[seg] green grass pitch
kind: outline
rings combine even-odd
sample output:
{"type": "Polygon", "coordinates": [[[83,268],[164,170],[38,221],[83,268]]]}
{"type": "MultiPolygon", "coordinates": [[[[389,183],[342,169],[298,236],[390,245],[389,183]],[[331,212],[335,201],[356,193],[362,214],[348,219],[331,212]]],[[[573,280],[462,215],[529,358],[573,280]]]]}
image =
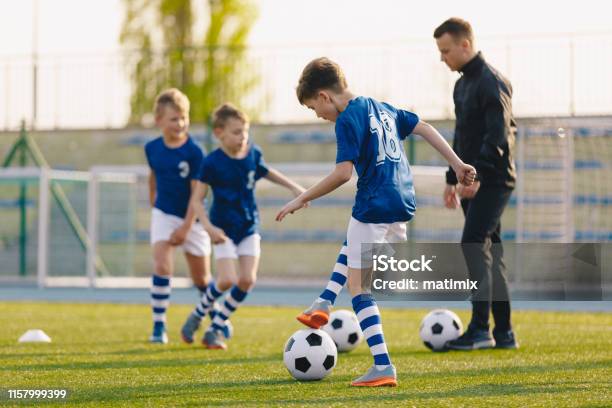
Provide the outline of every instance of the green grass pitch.
{"type": "MultiPolygon", "coordinates": [[[[529,406],[612,406],[612,313],[516,312],[513,317],[522,349],[515,351],[493,350],[474,352],[432,353],[423,346],[418,337],[418,326],[426,311],[387,309],[381,304],[385,333],[392,359],[398,370],[399,386],[395,388],[357,389],[348,386],[350,380],[363,373],[372,363],[366,344],[348,354],[340,354],[338,364],[330,376],[319,382],[297,382],[290,377],[282,362],[282,349],[287,338],[302,326],[293,318],[300,309],[275,307],[244,307],[232,318],[236,331],[227,351],[209,351],[198,345],[187,346],[180,342],[178,332],[190,307],[172,305],[168,315],[170,345],[150,345],[146,342],[150,328],[149,308],[144,305],[25,303],[0,303],[0,406],[49,405],[92,407],[119,406],[133,407],[234,406],[302,406],[306,405],[359,407],[368,406],[445,406],[449,407],[500,406],[520,407],[529,406]],[[9,401],[7,389],[67,389],[70,395],[66,401],[9,401]],[[18,337],[29,328],[42,328],[54,341],[50,344],[17,344],[18,337]]],[[[465,323],[468,315],[463,311],[458,314],[465,323]]]]}

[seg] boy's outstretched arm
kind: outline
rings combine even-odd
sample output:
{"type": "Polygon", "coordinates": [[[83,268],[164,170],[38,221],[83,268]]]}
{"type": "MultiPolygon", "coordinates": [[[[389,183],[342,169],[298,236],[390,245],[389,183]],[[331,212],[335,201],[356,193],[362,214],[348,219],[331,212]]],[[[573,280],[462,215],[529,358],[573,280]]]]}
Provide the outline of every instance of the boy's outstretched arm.
{"type": "Polygon", "coordinates": [[[154,207],[155,203],[156,191],[156,180],[155,175],[152,169],[150,169],[149,172],[148,182],[149,192],[149,200],[151,207],[154,207]]]}
{"type": "Polygon", "coordinates": [[[335,168],[331,173],[294,199],[285,205],[276,216],[276,221],[281,221],[286,215],[294,212],[306,206],[311,201],[327,194],[333,191],[348,181],[352,178],[353,164],[350,160],[343,162],[337,163],[335,168]]]}
{"type": "MultiPolygon", "coordinates": [[[[188,205],[187,211],[183,222],[181,226],[174,230],[170,237],[170,244],[175,245],[182,245],[184,242],[196,218],[194,210],[192,206],[188,205]]],[[[197,185],[200,182],[197,180],[190,180],[191,190],[190,201],[191,203],[191,197],[194,193],[197,185]]]]}
{"type": "Polygon", "coordinates": [[[191,196],[189,207],[193,210],[194,216],[198,218],[202,225],[209,235],[213,244],[219,244],[225,242],[228,238],[223,230],[215,226],[210,222],[203,204],[203,201],[207,194],[209,185],[198,181],[196,186],[193,190],[191,196]]]}
{"type": "Polygon", "coordinates": [[[305,191],[305,188],[290,179],[277,170],[273,169],[274,168],[269,168],[268,173],[264,178],[274,183],[282,186],[288,189],[297,197],[305,191]]]}
{"type": "Polygon", "coordinates": [[[434,127],[423,121],[420,120],[412,132],[421,136],[444,157],[455,172],[459,182],[467,186],[471,185],[474,181],[476,176],[476,171],[474,167],[465,163],[459,158],[446,141],[434,127]]]}

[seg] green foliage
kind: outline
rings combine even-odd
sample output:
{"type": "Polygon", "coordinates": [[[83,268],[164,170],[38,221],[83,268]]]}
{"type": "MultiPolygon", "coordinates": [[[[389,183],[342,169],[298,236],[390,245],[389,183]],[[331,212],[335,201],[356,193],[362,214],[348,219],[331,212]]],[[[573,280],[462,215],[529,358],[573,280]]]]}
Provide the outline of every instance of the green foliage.
{"type": "Polygon", "coordinates": [[[127,51],[126,60],[130,71],[132,86],[130,123],[140,123],[142,116],[151,112],[155,96],[162,90],[169,87],[177,87],[187,95],[191,102],[191,118],[193,122],[206,122],[215,106],[226,101],[231,101],[247,110],[253,117],[258,113],[241,103],[259,83],[259,75],[248,63],[246,56],[248,35],[257,16],[257,8],[248,0],[208,0],[206,10],[209,15],[199,15],[196,11],[197,2],[193,0],[123,0],[125,15],[120,40],[127,51]],[[206,30],[201,29],[207,25],[206,30]]]}

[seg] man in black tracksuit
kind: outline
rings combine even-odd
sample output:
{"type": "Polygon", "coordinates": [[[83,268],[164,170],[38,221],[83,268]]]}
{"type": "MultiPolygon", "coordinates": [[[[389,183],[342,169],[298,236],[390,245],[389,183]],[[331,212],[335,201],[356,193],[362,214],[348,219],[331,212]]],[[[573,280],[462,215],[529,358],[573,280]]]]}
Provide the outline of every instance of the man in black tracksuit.
{"type": "Polygon", "coordinates": [[[461,243],[471,279],[478,281],[478,290],[472,292],[472,319],[465,333],[457,339],[447,343],[449,349],[469,350],[494,347],[505,348],[517,348],[518,344],[513,333],[510,318],[510,304],[501,242],[500,219],[514,188],[516,177],[512,151],[514,146],[516,126],[511,109],[512,88],[509,81],[486,62],[480,52],[475,51],[472,28],[467,21],[452,17],[437,28],[434,35],[442,60],[451,70],[460,72],[462,76],[455,84],[453,96],[455,105],[456,123],[453,149],[463,161],[474,166],[477,171],[477,181],[470,187],[459,186],[452,168],[447,172],[444,199],[447,208],[458,208],[457,194],[461,199],[461,206],[465,215],[465,222],[461,243]],[[492,338],[489,330],[489,314],[492,310],[495,324],[492,338]]]}

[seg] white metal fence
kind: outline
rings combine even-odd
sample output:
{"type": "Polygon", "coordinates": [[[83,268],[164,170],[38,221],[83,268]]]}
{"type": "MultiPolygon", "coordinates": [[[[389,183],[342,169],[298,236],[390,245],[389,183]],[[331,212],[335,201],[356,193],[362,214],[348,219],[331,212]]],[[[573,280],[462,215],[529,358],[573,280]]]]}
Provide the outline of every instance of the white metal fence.
{"type": "MultiPolygon", "coordinates": [[[[147,286],[152,267],[148,236],[150,212],[146,180],[147,166],[95,167],[89,172],[73,172],[27,168],[0,169],[0,281],[32,282],[40,286],[67,285],[102,287],[147,286]],[[24,273],[18,272],[20,226],[29,237],[22,249],[28,252],[24,273]],[[19,206],[25,206],[26,224],[17,222],[24,212],[19,206]]],[[[612,127],[562,127],[558,123],[520,129],[517,148],[518,186],[502,219],[503,240],[520,242],[612,242],[612,127]]],[[[264,181],[258,183],[257,196],[262,223],[263,251],[260,274],[264,278],[305,279],[326,277],[344,238],[355,189],[354,180],[331,195],[315,201],[306,213],[287,218],[282,224],[273,221],[276,212],[290,198],[283,189],[264,181]]],[[[417,215],[409,224],[409,240],[421,242],[459,242],[463,220],[462,212],[446,210],[442,202],[445,167],[412,166],[417,197],[417,215]]],[[[333,167],[333,163],[293,163],[284,165],[271,164],[305,186],[311,186],[333,167]]],[[[176,286],[189,285],[189,280],[185,266],[178,264],[176,286]]]]}
{"type": "MultiPolygon", "coordinates": [[[[353,91],[413,109],[426,119],[453,118],[452,89],[456,77],[440,61],[433,38],[375,45],[288,47],[250,49],[245,71],[261,73],[259,86],[244,99],[245,107],[256,106],[262,123],[292,123],[313,121],[315,117],[297,103],[294,92],[298,77],[305,64],[313,58],[324,55],[337,60],[344,68],[353,91]]],[[[129,75],[134,53],[88,56],[64,56],[40,55],[34,65],[30,57],[0,58],[0,129],[16,129],[24,117],[30,125],[36,110],[35,127],[39,129],[64,128],[117,128],[125,125],[130,113],[129,103],[131,90],[129,75]]],[[[487,59],[511,80],[514,88],[514,114],[521,117],[592,115],[612,115],[612,32],[596,34],[498,37],[480,38],[478,44],[487,59]]],[[[162,66],[164,53],[160,53],[156,59],[162,66]]],[[[225,99],[234,98],[229,89],[225,99]]],[[[196,60],[199,53],[195,50],[191,54],[196,60]]]]}

